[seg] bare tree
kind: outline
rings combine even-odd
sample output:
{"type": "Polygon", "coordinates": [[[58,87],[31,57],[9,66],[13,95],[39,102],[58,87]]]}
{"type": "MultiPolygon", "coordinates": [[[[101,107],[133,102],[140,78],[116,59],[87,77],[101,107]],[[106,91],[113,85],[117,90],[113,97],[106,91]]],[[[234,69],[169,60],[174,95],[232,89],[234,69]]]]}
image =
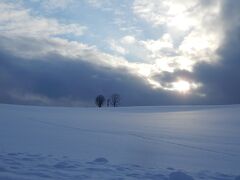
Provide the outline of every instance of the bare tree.
{"type": "Polygon", "coordinates": [[[99,108],[102,107],[105,101],[105,97],[102,95],[98,95],[95,100],[95,103],[99,108]]]}
{"type": "Polygon", "coordinates": [[[120,95],[118,94],[112,94],[111,99],[111,103],[113,107],[117,107],[120,103],[120,95]]]}

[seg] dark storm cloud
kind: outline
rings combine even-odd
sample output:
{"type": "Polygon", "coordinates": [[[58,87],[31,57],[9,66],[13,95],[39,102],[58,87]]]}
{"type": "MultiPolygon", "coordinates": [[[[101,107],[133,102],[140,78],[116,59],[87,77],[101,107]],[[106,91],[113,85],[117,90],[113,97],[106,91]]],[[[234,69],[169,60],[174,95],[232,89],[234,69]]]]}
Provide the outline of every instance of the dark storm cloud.
{"type": "Polygon", "coordinates": [[[166,72],[159,74],[153,75],[152,78],[159,82],[161,82],[164,87],[166,87],[168,83],[176,82],[180,79],[184,79],[186,81],[190,82],[194,79],[192,79],[193,74],[191,72],[184,70],[177,70],[174,72],[166,72]]]}
{"type": "Polygon", "coordinates": [[[120,93],[122,100],[122,105],[147,105],[170,104],[184,104],[189,100],[170,92],[162,91],[153,89],[142,79],[130,74],[126,69],[119,69],[101,68],[83,61],[71,60],[55,55],[47,55],[47,61],[43,59],[37,59],[27,60],[16,57],[6,52],[1,51],[0,54],[1,59],[0,64],[0,101],[3,103],[38,104],[51,105],[93,105],[93,99],[97,94],[101,94],[108,96],[115,92],[120,93]]]}
{"type": "Polygon", "coordinates": [[[222,20],[225,31],[225,35],[223,43],[219,49],[218,53],[220,57],[220,60],[218,64],[200,64],[196,66],[194,73],[194,78],[198,81],[202,82],[204,86],[200,90],[207,95],[207,103],[214,104],[225,104],[240,103],[240,41],[240,15],[239,11],[240,7],[240,1],[232,0],[224,1],[222,11],[222,20]]]}

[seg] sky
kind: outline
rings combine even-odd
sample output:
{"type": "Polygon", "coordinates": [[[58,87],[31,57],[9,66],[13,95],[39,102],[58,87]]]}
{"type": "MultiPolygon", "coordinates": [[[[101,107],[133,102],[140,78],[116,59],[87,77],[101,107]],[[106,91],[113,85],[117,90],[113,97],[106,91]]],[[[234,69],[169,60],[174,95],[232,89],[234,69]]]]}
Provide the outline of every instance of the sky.
{"type": "Polygon", "coordinates": [[[240,12],[240,0],[234,0],[107,0],[0,0],[0,103],[64,106],[94,106],[94,100],[97,95],[101,94],[108,98],[114,93],[120,94],[122,106],[215,104],[233,104],[240,103],[240,12]]]}

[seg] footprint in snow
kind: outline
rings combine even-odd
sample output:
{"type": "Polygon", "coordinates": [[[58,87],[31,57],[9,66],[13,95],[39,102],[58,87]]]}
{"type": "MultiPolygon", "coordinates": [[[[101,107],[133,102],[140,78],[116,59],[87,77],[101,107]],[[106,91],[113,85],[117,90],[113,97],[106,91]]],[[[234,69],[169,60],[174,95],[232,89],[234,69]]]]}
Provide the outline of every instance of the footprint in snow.
{"type": "Polygon", "coordinates": [[[60,169],[70,169],[77,168],[77,167],[73,165],[68,163],[69,162],[61,161],[63,162],[59,162],[54,165],[55,168],[60,169]]]}
{"type": "Polygon", "coordinates": [[[101,158],[97,158],[93,161],[88,163],[91,164],[96,164],[103,165],[108,163],[109,162],[106,158],[100,157],[101,158]]]}
{"type": "Polygon", "coordinates": [[[169,180],[194,180],[193,177],[190,176],[182,172],[174,172],[169,175],[169,180]]]}

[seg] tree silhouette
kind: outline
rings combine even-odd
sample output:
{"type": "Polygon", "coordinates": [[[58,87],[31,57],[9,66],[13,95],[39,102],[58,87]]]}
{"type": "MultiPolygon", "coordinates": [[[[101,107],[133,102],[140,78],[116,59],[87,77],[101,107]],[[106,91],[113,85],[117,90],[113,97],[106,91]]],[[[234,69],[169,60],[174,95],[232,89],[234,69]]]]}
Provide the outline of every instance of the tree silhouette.
{"type": "Polygon", "coordinates": [[[105,101],[105,97],[102,95],[98,95],[95,100],[95,103],[99,108],[102,107],[105,101]]]}
{"type": "Polygon", "coordinates": [[[112,94],[111,99],[111,103],[113,107],[117,107],[120,103],[120,95],[115,93],[116,94],[112,94]]]}

